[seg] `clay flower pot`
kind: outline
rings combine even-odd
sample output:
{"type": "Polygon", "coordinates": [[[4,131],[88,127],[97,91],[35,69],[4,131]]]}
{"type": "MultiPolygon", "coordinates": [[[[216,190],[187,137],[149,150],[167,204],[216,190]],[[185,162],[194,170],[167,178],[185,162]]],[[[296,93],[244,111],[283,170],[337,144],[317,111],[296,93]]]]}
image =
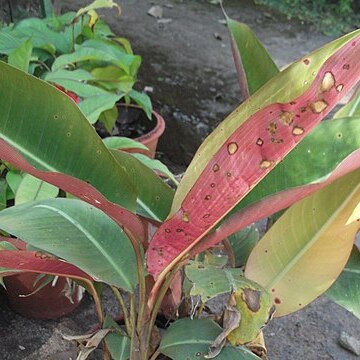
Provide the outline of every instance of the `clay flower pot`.
{"type": "Polygon", "coordinates": [[[79,304],[83,295],[82,289],[76,285],[76,289],[70,300],[65,294],[64,290],[67,280],[66,278],[58,278],[55,286],[48,284],[38,291],[29,296],[22,296],[34,293],[34,283],[38,275],[33,273],[21,273],[21,274],[5,277],[4,281],[6,288],[7,296],[11,309],[27,318],[39,319],[43,320],[48,319],[54,319],[66,315],[76,308],[79,304]]]}
{"type": "Polygon", "coordinates": [[[163,133],[165,129],[165,122],[161,115],[153,111],[153,120],[156,120],[156,124],[154,128],[145,134],[141,136],[134,139],[135,140],[142,143],[143,144],[150,150],[151,156],[153,159],[155,157],[158,141],[160,137],[163,133]]]}
{"type": "Polygon", "coordinates": [[[161,115],[154,111],[152,113],[152,120],[148,119],[144,111],[138,105],[126,105],[122,103],[117,104],[119,115],[114,126],[111,135],[100,122],[96,124],[96,129],[101,138],[105,138],[109,136],[117,136],[128,137],[141,143],[147,147],[149,151],[138,149],[127,149],[128,152],[135,152],[144,154],[154,159],[158,141],[165,129],[165,122],[161,115]]]}

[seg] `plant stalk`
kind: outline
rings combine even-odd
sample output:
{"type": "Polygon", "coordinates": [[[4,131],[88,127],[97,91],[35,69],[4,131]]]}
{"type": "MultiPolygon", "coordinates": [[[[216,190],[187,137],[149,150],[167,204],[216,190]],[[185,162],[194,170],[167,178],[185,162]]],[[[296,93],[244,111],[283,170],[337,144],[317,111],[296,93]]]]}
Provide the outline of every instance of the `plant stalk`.
{"type": "Polygon", "coordinates": [[[136,321],[136,309],[135,298],[135,294],[131,293],[130,296],[130,318],[131,324],[135,324],[132,327],[130,336],[131,340],[130,347],[130,360],[140,360],[139,355],[139,344],[137,335],[136,330],[136,325],[135,327],[136,321]]]}
{"type": "Polygon", "coordinates": [[[152,307],[148,307],[151,309],[150,319],[146,328],[145,347],[145,355],[144,360],[149,358],[148,356],[150,345],[152,330],[155,324],[156,319],[163,300],[170,285],[172,281],[176,274],[182,266],[184,262],[180,262],[171,270],[169,272],[167,276],[164,280],[161,285],[155,293],[151,292],[154,298],[154,302],[152,307]]]}
{"type": "Polygon", "coordinates": [[[114,286],[111,287],[111,288],[116,298],[120,305],[122,313],[124,317],[124,320],[127,332],[130,337],[130,335],[132,331],[132,327],[136,324],[132,324],[130,319],[129,316],[125,301],[120,291],[114,286]]]}

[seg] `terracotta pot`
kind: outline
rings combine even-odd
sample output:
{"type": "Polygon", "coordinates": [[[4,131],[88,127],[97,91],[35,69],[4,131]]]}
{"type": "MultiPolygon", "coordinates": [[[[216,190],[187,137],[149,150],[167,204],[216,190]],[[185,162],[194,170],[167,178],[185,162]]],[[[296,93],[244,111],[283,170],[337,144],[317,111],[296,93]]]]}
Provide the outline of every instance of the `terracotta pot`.
{"type": "MultiPolygon", "coordinates": [[[[154,111],[152,112],[153,118],[153,122],[155,119],[155,126],[149,131],[143,135],[139,137],[133,139],[140,142],[150,149],[150,153],[139,149],[133,149],[135,150],[130,149],[129,152],[133,152],[142,153],[149,156],[153,158],[155,157],[156,150],[159,138],[163,133],[165,129],[165,122],[162,116],[154,111]]],[[[118,104],[119,110],[123,111],[127,108],[133,111],[135,109],[142,111],[140,107],[135,105],[130,105],[118,104]]],[[[150,124],[151,124],[151,120],[147,120],[150,124]]]]}
{"type": "Polygon", "coordinates": [[[33,285],[38,275],[33,273],[22,273],[17,275],[6,277],[4,279],[8,301],[11,308],[16,312],[26,317],[41,320],[58,318],[69,313],[79,305],[82,295],[79,287],[75,290],[75,294],[72,296],[73,302],[70,301],[65,295],[63,291],[67,280],[64,278],[58,278],[55,286],[48,284],[40,290],[29,296],[24,297],[21,295],[27,295],[32,293],[35,289],[33,285]]]}

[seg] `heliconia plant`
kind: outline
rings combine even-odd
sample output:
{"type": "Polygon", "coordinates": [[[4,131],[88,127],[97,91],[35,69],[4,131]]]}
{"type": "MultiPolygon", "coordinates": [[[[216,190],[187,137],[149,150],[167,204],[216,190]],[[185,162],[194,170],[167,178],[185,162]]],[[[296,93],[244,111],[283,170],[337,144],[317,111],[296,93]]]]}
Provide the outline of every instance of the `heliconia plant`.
{"type": "Polygon", "coordinates": [[[61,189],[65,198],[48,199],[16,205],[0,212],[0,230],[14,237],[1,238],[0,247],[0,274],[4,276],[24,271],[70,277],[85,287],[94,298],[101,328],[97,333],[79,337],[79,341],[98,344],[103,338],[106,359],[156,360],[161,354],[173,359],[258,359],[267,355],[261,330],[275,316],[282,316],[300,309],[328,290],[339,276],[339,281],[328,292],[329,296],[359,316],[358,303],[350,298],[345,301],[340,300],[357,280],[341,273],[343,269],[359,267],[358,249],[353,246],[360,219],[360,156],[359,89],[332,120],[321,121],[360,81],[360,30],[343,36],[280,71],[259,41],[248,27],[227,18],[241,87],[246,100],[225,119],[200,147],[175,191],[134,155],[107,148],[73,101],[50,85],[4,63],[0,63],[0,158],[5,162],[61,189]],[[119,324],[103,314],[97,283],[106,283],[112,288],[122,310],[123,322],[119,324]],[[203,311],[205,303],[221,294],[229,294],[222,322],[216,323],[203,311]],[[277,219],[262,237],[250,224],[274,214],[277,219]],[[171,323],[162,336],[155,324],[158,314],[165,309],[171,323]],[[263,59],[261,70],[253,67],[252,58],[263,59]],[[186,312],[189,297],[195,305],[186,312]],[[14,236],[29,245],[28,249],[14,236]],[[344,268],[352,251],[351,261],[344,268]],[[128,295],[129,307],[123,296],[128,295]]]}

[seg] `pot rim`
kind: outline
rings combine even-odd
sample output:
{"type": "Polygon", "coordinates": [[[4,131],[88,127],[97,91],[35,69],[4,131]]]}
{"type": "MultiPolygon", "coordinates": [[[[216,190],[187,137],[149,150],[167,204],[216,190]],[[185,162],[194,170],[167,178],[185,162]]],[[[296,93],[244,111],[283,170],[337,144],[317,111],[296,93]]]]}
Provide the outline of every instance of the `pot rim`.
{"type": "MultiPolygon", "coordinates": [[[[165,122],[163,118],[160,114],[153,110],[152,113],[156,120],[156,124],[154,128],[148,132],[143,135],[139,137],[133,139],[144,144],[145,146],[156,138],[159,138],[163,133],[165,129],[165,122]]],[[[139,105],[131,104],[117,103],[118,108],[119,107],[128,107],[136,109],[143,111],[141,107],[139,105]]]]}

